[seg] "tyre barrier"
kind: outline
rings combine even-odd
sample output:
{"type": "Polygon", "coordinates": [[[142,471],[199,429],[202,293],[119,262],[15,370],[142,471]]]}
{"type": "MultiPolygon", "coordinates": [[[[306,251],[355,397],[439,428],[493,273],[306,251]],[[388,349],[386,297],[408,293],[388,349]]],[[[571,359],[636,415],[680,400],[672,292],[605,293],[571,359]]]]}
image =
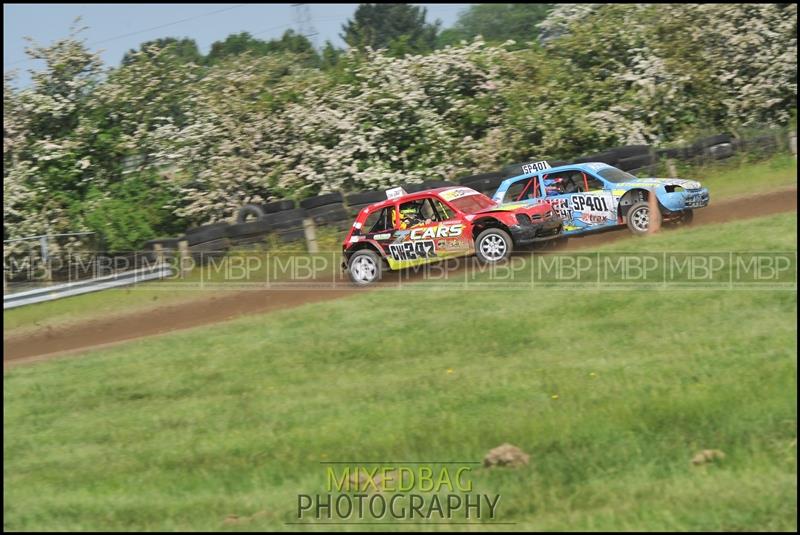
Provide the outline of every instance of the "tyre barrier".
{"type": "Polygon", "coordinates": [[[711,146],[704,149],[704,154],[713,159],[722,159],[727,158],[733,156],[734,152],[734,148],[732,143],[727,142],[711,146]]]}
{"type": "Polygon", "coordinates": [[[629,157],[619,160],[616,166],[624,171],[628,171],[641,168],[646,167],[655,163],[655,155],[648,153],[629,157]]]}
{"type": "Polygon", "coordinates": [[[185,236],[189,246],[217,240],[226,237],[228,222],[220,222],[187,229],[185,236]]]}
{"type": "Polygon", "coordinates": [[[204,242],[189,246],[189,250],[192,257],[198,264],[203,265],[207,263],[209,259],[224,257],[230,247],[230,241],[225,237],[220,238],[204,242]]]}
{"type": "Polygon", "coordinates": [[[343,199],[341,192],[334,192],[332,193],[324,194],[304,199],[300,201],[300,207],[304,209],[311,209],[331,204],[342,203],[343,199]]]}
{"type": "Polygon", "coordinates": [[[733,136],[728,133],[722,133],[698,139],[692,143],[692,146],[700,152],[704,149],[717,145],[727,143],[731,143],[733,140],[733,136]]]}
{"type": "Polygon", "coordinates": [[[482,180],[493,180],[499,178],[503,179],[506,178],[502,171],[498,172],[492,172],[466,176],[458,178],[457,181],[460,185],[464,185],[467,186],[471,183],[476,182],[482,180]]]}
{"type": "Polygon", "coordinates": [[[281,200],[274,201],[264,204],[262,207],[265,214],[271,214],[294,209],[296,208],[296,204],[294,200],[290,199],[283,199],[281,200]]]}
{"type": "Polygon", "coordinates": [[[651,153],[651,147],[648,145],[628,145],[612,149],[609,152],[613,153],[618,161],[632,157],[646,155],[651,153]]]}
{"type": "Polygon", "coordinates": [[[236,221],[237,224],[242,224],[253,219],[257,220],[263,218],[265,214],[265,212],[262,206],[253,204],[246,204],[241,208],[240,208],[237,214],[236,221]]]}

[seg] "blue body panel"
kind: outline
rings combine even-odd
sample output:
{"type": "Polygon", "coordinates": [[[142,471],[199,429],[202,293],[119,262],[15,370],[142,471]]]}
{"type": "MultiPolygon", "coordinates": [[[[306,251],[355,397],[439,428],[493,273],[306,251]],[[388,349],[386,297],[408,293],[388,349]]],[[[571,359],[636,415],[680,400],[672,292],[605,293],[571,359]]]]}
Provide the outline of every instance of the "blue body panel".
{"type": "Polygon", "coordinates": [[[604,163],[592,162],[549,168],[512,177],[502,182],[492,197],[495,201],[503,203],[532,203],[549,202],[564,221],[564,235],[579,235],[625,224],[625,211],[629,206],[627,193],[634,190],[655,191],[663,214],[676,215],[688,210],[706,207],[709,201],[708,190],[695,181],[680,179],[638,178],[604,163]],[[573,189],[569,192],[563,192],[563,179],[564,175],[572,177],[572,182],[567,182],[573,189]],[[512,186],[514,196],[523,196],[516,199],[507,198],[512,186]],[[617,181],[604,178],[603,174],[613,178],[617,181]],[[557,175],[556,180],[551,179],[552,175],[557,175]]]}

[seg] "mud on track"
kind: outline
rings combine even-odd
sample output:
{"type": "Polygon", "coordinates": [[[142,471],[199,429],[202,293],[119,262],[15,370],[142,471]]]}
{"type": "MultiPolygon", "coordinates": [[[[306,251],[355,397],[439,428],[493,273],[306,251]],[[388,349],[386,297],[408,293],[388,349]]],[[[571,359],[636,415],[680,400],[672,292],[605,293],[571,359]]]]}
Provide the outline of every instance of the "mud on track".
{"type": "MultiPolygon", "coordinates": [[[[16,364],[36,361],[138,338],[229,320],[245,314],[263,313],[346,296],[364,290],[345,287],[335,289],[292,290],[284,289],[243,291],[180,304],[162,306],[144,311],[97,320],[90,323],[49,329],[17,336],[4,337],[4,368],[16,364]]],[[[694,225],[719,223],[797,210],[797,188],[793,187],[759,195],[731,199],[715,203],[704,209],[695,212],[694,225]]],[[[628,229],[622,229],[570,240],[568,249],[585,249],[629,237],[628,229]]],[[[388,273],[386,282],[391,283],[394,274],[388,273]]]]}

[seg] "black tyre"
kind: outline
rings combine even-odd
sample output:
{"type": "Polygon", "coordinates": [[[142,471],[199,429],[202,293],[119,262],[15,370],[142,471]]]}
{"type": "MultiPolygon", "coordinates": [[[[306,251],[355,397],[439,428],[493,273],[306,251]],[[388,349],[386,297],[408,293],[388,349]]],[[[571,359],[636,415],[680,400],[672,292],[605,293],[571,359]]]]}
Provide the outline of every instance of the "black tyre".
{"type": "Polygon", "coordinates": [[[239,223],[244,223],[251,220],[255,220],[263,218],[265,214],[265,212],[261,206],[252,204],[246,204],[239,210],[237,215],[236,222],[239,223]]]}
{"type": "Polygon", "coordinates": [[[653,155],[648,153],[648,154],[639,155],[626,158],[619,160],[617,167],[622,170],[627,171],[634,169],[637,169],[648,166],[654,163],[655,159],[653,155]]]}
{"type": "Polygon", "coordinates": [[[513,241],[510,235],[505,231],[499,228],[490,228],[481,232],[475,240],[476,257],[482,262],[487,263],[496,263],[509,258],[513,250],[513,241]]]}
{"type": "MultiPolygon", "coordinates": [[[[639,235],[643,235],[648,233],[651,220],[649,201],[641,201],[632,205],[627,214],[627,224],[632,233],[639,235]]],[[[659,210],[655,215],[659,222],[660,223],[662,215],[659,210]]]]}
{"type": "Polygon", "coordinates": [[[362,249],[352,254],[348,260],[347,269],[350,279],[355,285],[363,286],[377,282],[382,278],[382,260],[376,252],[370,249],[362,249]]]}
{"type": "Polygon", "coordinates": [[[368,204],[352,205],[348,205],[348,212],[351,217],[356,217],[360,211],[374,203],[366,203],[368,204]]]}
{"type": "Polygon", "coordinates": [[[332,193],[324,194],[304,199],[300,201],[300,207],[306,209],[310,209],[331,204],[342,203],[343,199],[342,194],[338,192],[334,192],[332,193]]]}
{"type": "Polygon", "coordinates": [[[342,204],[334,204],[313,209],[308,211],[308,214],[313,220],[316,225],[328,225],[344,221],[350,221],[351,219],[350,215],[342,204]]]}
{"type": "Polygon", "coordinates": [[[400,186],[408,193],[414,193],[428,189],[430,189],[423,183],[405,183],[400,186]]]}
{"type": "Polygon", "coordinates": [[[230,223],[224,222],[216,223],[188,229],[186,232],[186,240],[190,246],[201,243],[208,242],[226,237],[228,224],[230,223]]]}
{"type": "Polygon", "coordinates": [[[714,159],[724,159],[733,156],[735,151],[734,147],[732,143],[723,143],[706,148],[704,152],[709,156],[714,159]]]}
{"type": "Polygon", "coordinates": [[[615,151],[604,151],[606,152],[597,153],[579,157],[572,160],[574,163],[578,163],[599,162],[605,163],[609,165],[616,165],[618,161],[615,151]]]}
{"type": "Polygon", "coordinates": [[[496,177],[492,178],[482,179],[465,184],[463,186],[470,188],[483,193],[494,193],[499,186],[505,179],[504,177],[496,177]]]}
{"type": "Polygon", "coordinates": [[[451,187],[459,185],[453,182],[438,180],[430,180],[423,183],[426,187],[426,188],[431,189],[443,187],[451,187]]]}
{"type": "Polygon", "coordinates": [[[274,228],[289,228],[294,225],[302,226],[302,220],[307,217],[307,211],[301,208],[298,208],[267,215],[265,218],[274,228]]]}
{"type": "Polygon", "coordinates": [[[262,208],[265,214],[271,214],[285,211],[295,209],[295,201],[291,199],[284,199],[282,200],[274,201],[264,204],[262,208]]]}
{"type": "Polygon", "coordinates": [[[725,133],[698,139],[691,146],[695,148],[701,150],[712,146],[724,143],[731,143],[733,140],[733,135],[725,133]]]}
{"type": "Polygon", "coordinates": [[[193,259],[201,264],[205,264],[209,259],[221,257],[225,255],[230,246],[230,242],[226,237],[196,244],[189,247],[193,259]]]}
{"type": "Polygon", "coordinates": [[[609,151],[609,152],[613,153],[618,161],[628,158],[650,154],[652,148],[648,145],[626,145],[626,146],[615,148],[609,151]]]}
{"type": "Polygon", "coordinates": [[[370,190],[368,191],[353,193],[346,196],[346,201],[348,206],[352,207],[356,205],[368,205],[386,200],[386,195],[384,191],[380,190],[370,190]]]}
{"type": "Polygon", "coordinates": [[[503,179],[507,178],[502,172],[493,172],[466,176],[458,178],[457,181],[459,184],[469,186],[471,183],[483,180],[493,180],[498,178],[503,179]]]}
{"type": "Polygon", "coordinates": [[[282,242],[287,243],[294,242],[305,241],[305,232],[303,228],[296,228],[292,229],[281,230],[277,232],[278,239],[282,242]]]}
{"type": "Polygon", "coordinates": [[[256,235],[262,235],[271,231],[273,227],[270,221],[265,219],[258,219],[258,220],[235,224],[227,227],[227,237],[233,239],[256,235]]]}

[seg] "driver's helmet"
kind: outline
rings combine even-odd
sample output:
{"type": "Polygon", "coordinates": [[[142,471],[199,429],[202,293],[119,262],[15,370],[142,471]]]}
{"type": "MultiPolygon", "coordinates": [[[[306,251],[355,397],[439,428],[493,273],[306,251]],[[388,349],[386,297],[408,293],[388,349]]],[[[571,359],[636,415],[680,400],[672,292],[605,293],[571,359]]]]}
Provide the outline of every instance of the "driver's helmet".
{"type": "Polygon", "coordinates": [[[419,220],[419,213],[416,207],[411,207],[405,208],[400,211],[401,219],[401,228],[405,228],[414,224],[419,220]]]}
{"type": "Polygon", "coordinates": [[[545,183],[545,188],[546,194],[553,194],[562,193],[564,190],[564,177],[557,177],[552,179],[551,179],[545,183]]]}

